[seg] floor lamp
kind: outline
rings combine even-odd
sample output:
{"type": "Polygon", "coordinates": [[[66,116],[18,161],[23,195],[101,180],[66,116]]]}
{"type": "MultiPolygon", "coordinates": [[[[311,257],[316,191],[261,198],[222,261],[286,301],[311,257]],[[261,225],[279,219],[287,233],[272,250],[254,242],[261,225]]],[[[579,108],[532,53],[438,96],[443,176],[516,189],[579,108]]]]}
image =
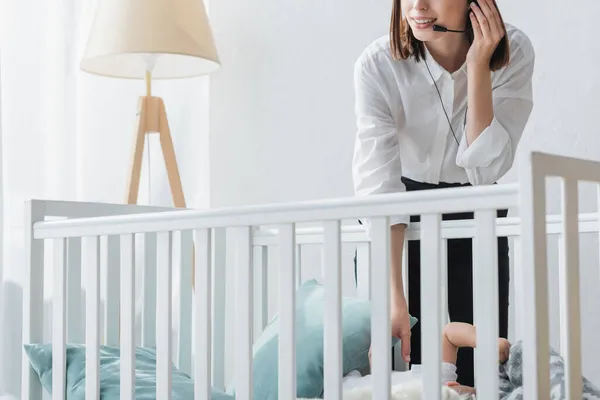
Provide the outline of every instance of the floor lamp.
{"type": "MultiPolygon", "coordinates": [[[[129,170],[126,197],[126,204],[137,204],[138,198],[144,145],[147,134],[158,133],[174,205],[178,208],[186,208],[184,195],[164,103],[160,97],[152,96],[151,85],[152,79],[164,79],[187,78],[207,74],[219,68],[220,63],[203,0],[101,0],[98,5],[83,59],[80,66],[82,70],[93,74],[117,78],[144,79],[146,83],[146,95],[139,98],[130,166],[129,170]]],[[[194,283],[195,268],[192,268],[192,288],[194,283]]],[[[196,264],[192,256],[192,265],[196,264]]]]}
{"type": "Polygon", "coordinates": [[[144,146],[147,134],[158,133],[174,205],[178,208],[185,208],[186,204],[164,103],[161,98],[152,95],[151,86],[152,79],[166,79],[185,78],[207,74],[219,68],[220,64],[203,0],[101,0],[98,5],[83,59],[80,68],[88,73],[117,78],[144,79],[146,83],[146,95],[139,98],[130,166],[128,176],[126,204],[137,204],[144,146]]]}

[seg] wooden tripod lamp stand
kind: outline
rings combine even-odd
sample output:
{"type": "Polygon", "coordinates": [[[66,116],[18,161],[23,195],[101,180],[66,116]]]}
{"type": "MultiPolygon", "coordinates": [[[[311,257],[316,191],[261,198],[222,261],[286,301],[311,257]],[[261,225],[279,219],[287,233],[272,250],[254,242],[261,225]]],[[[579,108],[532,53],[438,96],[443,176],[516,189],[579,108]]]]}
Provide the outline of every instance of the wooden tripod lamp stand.
{"type": "Polygon", "coordinates": [[[155,97],[151,95],[151,77],[148,71],[147,84],[147,91],[146,96],[140,97],[138,104],[137,119],[135,126],[135,132],[132,156],[128,178],[126,204],[136,204],[138,199],[144,144],[147,135],[156,132],[159,136],[159,142],[161,147],[173,200],[175,208],[185,208],[186,206],[178,167],[164,103],[160,97],[155,97]]]}
{"type": "Polygon", "coordinates": [[[93,74],[113,77],[146,80],[146,95],[139,98],[132,158],[130,162],[126,199],[127,204],[137,204],[144,146],[147,134],[158,133],[175,208],[186,208],[180,176],[164,103],[162,99],[151,94],[151,79],[162,79],[185,78],[207,74],[219,68],[220,64],[203,0],[102,0],[98,4],[94,21],[84,57],[81,63],[81,69],[93,74]]]}

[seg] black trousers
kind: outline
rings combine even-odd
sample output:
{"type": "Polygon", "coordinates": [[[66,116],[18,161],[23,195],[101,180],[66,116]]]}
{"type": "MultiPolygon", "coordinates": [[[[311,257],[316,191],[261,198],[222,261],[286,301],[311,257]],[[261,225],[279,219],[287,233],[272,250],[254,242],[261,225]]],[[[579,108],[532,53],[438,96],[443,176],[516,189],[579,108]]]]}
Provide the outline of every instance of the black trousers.
{"type": "MultiPolygon", "coordinates": [[[[447,245],[448,307],[449,318],[453,322],[473,323],[473,281],[472,266],[473,260],[472,239],[449,239],[447,245]]],[[[498,240],[499,326],[499,336],[507,339],[508,331],[509,289],[509,255],[508,238],[499,236],[498,240]]],[[[420,320],[421,313],[420,250],[420,241],[412,241],[408,241],[408,291],[409,313],[420,320]]],[[[458,353],[457,364],[458,382],[463,385],[474,386],[474,351],[470,348],[461,348],[458,353]]],[[[421,325],[419,321],[411,330],[411,364],[421,364],[421,325]]],[[[465,185],[441,183],[437,185],[418,182],[405,178],[401,178],[408,191],[419,190],[428,190],[465,185]]],[[[473,219],[473,213],[458,213],[454,214],[442,214],[442,220],[473,219]]],[[[508,210],[498,210],[497,217],[506,217],[508,210]]],[[[420,222],[420,216],[410,216],[411,222],[420,222]]],[[[355,259],[355,277],[357,272],[355,259]]]]}

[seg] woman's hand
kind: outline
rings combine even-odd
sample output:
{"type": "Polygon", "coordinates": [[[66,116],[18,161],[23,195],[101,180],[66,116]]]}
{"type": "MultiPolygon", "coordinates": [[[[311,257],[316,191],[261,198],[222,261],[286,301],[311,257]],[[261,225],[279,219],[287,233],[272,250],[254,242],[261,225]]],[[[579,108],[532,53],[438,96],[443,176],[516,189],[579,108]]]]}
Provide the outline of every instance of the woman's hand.
{"type": "Polygon", "coordinates": [[[402,357],[405,362],[410,362],[411,329],[408,308],[405,298],[400,299],[402,300],[393,301],[391,307],[391,326],[392,336],[400,339],[401,343],[401,347],[402,357]]]}
{"type": "Polygon", "coordinates": [[[467,64],[480,64],[489,65],[492,56],[497,46],[505,35],[502,20],[495,4],[494,0],[478,0],[480,7],[474,1],[470,5],[472,12],[469,13],[473,29],[474,39],[467,55],[467,64]]]}
{"type": "MultiPolygon", "coordinates": [[[[411,338],[410,321],[408,307],[405,299],[397,301],[392,301],[391,310],[391,325],[392,337],[398,337],[401,341],[402,358],[406,363],[410,362],[410,336],[411,338]]],[[[371,366],[372,349],[372,345],[369,350],[369,363],[371,366]]]]}

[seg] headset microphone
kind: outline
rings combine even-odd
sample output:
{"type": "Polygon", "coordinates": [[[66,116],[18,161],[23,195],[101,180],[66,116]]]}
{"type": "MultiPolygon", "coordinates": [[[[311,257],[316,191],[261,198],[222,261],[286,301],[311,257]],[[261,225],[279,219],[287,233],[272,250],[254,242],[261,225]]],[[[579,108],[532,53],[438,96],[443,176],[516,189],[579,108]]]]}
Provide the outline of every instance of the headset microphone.
{"type": "Polygon", "coordinates": [[[443,32],[450,32],[459,33],[463,33],[466,31],[462,30],[452,30],[447,28],[440,25],[435,24],[433,25],[433,29],[434,31],[443,32]]]}

